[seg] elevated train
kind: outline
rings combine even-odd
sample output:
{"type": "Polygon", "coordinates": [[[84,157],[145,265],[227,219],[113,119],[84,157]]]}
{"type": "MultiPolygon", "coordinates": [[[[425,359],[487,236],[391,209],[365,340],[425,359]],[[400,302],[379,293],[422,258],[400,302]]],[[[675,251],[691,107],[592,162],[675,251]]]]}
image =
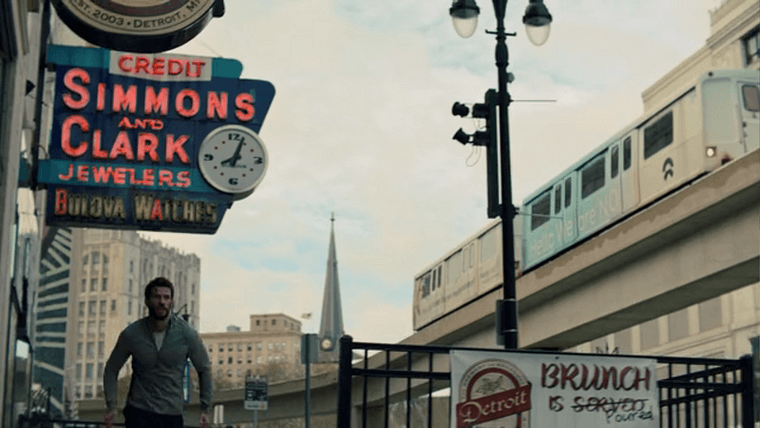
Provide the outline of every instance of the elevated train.
{"type": "MultiPolygon", "coordinates": [[[[716,70],[704,74],[689,88],[658,109],[639,118],[524,199],[514,220],[516,271],[518,276],[537,267],[580,242],[591,238],[606,228],[668,194],[731,161],[760,148],[760,75],[757,70],[716,70]]],[[[413,326],[417,330],[501,285],[503,281],[500,220],[495,220],[414,277],[413,326]]]]}

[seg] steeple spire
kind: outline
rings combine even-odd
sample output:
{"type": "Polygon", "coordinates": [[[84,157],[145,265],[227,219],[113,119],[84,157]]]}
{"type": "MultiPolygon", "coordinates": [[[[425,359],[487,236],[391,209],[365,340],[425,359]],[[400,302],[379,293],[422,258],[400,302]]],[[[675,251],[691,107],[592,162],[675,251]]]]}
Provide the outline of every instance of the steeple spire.
{"type": "Polygon", "coordinates": [[[338,340],[344,334],[338,274],[334,230],[335,218],[334,213],[331,213],[331,228],[323,302],[322,313],[319,334],[319,362],[334,362],[338,361],[338,340]]]}

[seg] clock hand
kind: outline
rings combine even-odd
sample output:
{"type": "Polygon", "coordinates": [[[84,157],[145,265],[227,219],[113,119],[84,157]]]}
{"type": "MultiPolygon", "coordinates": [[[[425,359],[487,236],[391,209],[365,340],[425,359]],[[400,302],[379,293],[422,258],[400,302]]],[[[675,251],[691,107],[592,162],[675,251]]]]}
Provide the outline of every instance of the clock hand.
{"type": "Polygon", "coordinates": [[[242,158],[240,155],[239,156],[243,143],[242,139],[241,141],[238,145],[232,157],[229,158],[221,162],[222,167],[223,166],[227,166],[228,165],[232,167],[235,167],[238,160],[242,158]]]}

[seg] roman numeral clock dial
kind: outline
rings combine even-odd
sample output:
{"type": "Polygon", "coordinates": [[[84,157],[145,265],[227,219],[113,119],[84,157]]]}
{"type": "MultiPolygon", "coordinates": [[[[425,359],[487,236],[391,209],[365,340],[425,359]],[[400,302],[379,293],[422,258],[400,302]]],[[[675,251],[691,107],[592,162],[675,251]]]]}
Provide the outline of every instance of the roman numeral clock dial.
{"type": "Polygon", "coordinates": [[[268,156],[264,145],[257,133],[248,128],[238,125],[226,125],[215,129],[207,135],[201,144],[198,154],[199,169],[207,182],[214,188],[222,192],[235,195],[235,199],[241,199],[249,195],[263,179],[268,165],[268,156]]]}

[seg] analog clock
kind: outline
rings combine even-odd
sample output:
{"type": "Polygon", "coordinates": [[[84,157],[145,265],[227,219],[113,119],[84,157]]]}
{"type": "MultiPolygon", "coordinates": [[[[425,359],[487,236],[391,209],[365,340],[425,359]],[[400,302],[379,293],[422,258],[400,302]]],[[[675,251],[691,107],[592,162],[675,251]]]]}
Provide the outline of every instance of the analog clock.
{"type": "Polygon", "coordinates": [[[202,142],[198,152],[198,162],[201,173],[207,182],[216,189],[229,194],[246,196],[251,193],[264,177],[268,164],[268,157],[265,146],[257,133],[250,129],[239,125],[225,125],[215,129],[208,134],[202,142]]]}
{"type": "Polygon", "coordinates": [[[324,338],[321,343],[322,349],[325,350],[330,350],[332,347],[332,342],[330,338],[324,338]]]}

